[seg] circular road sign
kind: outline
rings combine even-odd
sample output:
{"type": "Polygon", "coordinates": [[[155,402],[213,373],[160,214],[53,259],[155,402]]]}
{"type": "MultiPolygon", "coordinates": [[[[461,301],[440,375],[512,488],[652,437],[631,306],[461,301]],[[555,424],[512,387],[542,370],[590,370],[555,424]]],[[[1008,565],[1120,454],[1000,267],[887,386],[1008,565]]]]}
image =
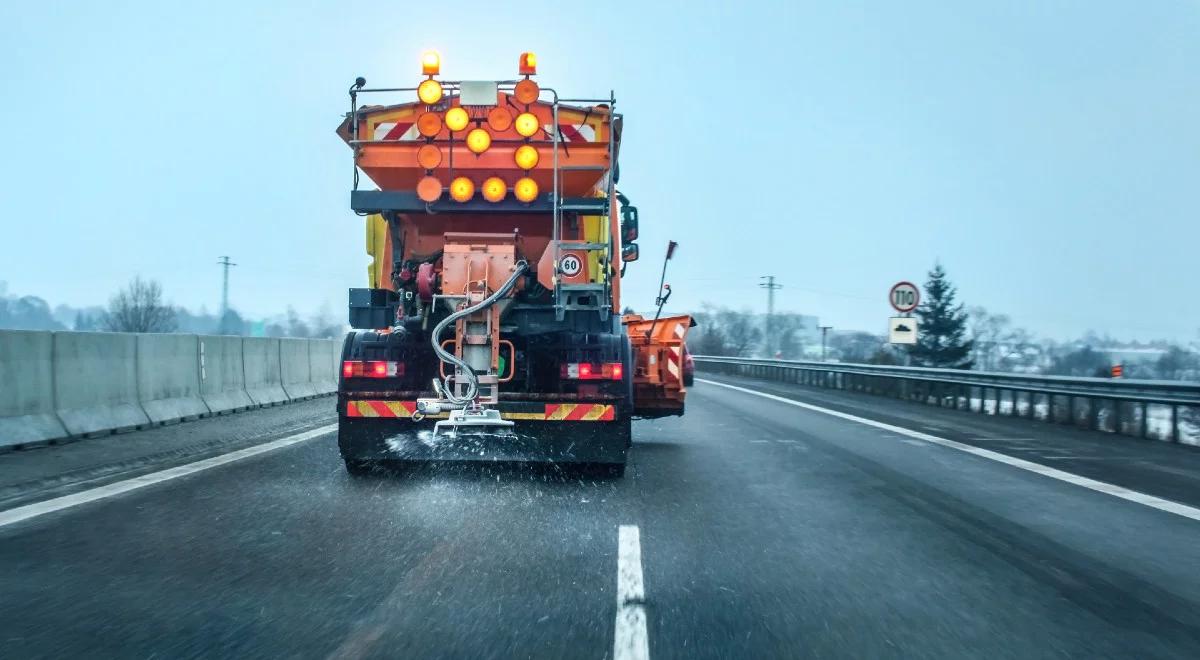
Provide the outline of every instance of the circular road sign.
{"type": "Polygon", "coordinates": [[[919,290],[916,285],[906,281],[902,281],[894,285],[889,292],[889,302],[894,309],[901,313],[909,313],[916,309],[920,301],[920,295],[919,290]]]}
{"type": "Polygon", "coordinates": [[[579,274],[583,267],[581,259],[576,254],[568,254],[563,256],[560,262],[560,268],[563,274],[569,277],[572,277],[579,274]]]}

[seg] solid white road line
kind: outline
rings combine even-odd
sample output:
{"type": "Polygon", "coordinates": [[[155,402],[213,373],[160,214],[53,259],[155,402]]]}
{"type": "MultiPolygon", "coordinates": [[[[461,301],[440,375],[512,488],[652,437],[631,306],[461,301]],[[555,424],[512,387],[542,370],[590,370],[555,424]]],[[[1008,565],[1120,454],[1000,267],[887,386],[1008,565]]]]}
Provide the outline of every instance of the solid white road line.
{"type": "Polygon", "coordinates": [[[1068,483],[1079,486],[1200,522],[1200,509],[1118,486],[1084,477],[1036,463],[940,437],[806,403],[738,386],[706,379],[696,378],[701,382],[734,390],[854,422],[954,449],[1068,483]]]}
{"type": "Polygon", "coordinates": [[[0,528],[9,525],[83,504],[112,497],[151,485],[182,477],[309,440],[336,431],[337,425],[331,424],[262,444],[195,462],[113,483],[72,494],[18,507],[0,512],[0,528]]]}
{"type": "Polygon", "coordinates": [[[649,660],[646,614],[644,604],[643,570],[642,572],[639,528],[634,525],[620,525],[619,529],[617,585],[617,606],[613,660],[649,660]]]}

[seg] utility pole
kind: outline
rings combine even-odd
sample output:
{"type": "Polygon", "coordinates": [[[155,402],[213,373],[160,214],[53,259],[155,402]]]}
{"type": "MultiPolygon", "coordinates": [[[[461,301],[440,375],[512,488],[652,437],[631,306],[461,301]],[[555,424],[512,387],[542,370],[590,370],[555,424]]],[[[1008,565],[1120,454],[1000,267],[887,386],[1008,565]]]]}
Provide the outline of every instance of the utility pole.
{"type": "Polygon", "coordinates": [[[826,361],[827,351],[827,337],[828,331],[832,329],[832,326],[819,326],[822,333],[822,346],[821,361],[824,362],[826,361]]]}
{"type": "Polygon", "coordinates": [[[229,268],[238,264],[232,263],[229,256],[221,256],[217,263],[223,267],[223,281],[222,296],[219,320],[219,325],[223,325],[226,314],[229,310],[228,299],[229,277],[229,268]]]}
{"type": "Polygon", "coordinates": [[[767,357],[772,359],[774,356],[773,347],[772,343],[773,339],[773,334],[772,330],[774,311],[774,295],[776,290],[783,288],[782,284],[777,284],[773,275],[759,277],[766,282],[760,282],[759,286],[766,289],[768,297],[767,304],[767,313],[765,327],[765,342],[767,357]]]}

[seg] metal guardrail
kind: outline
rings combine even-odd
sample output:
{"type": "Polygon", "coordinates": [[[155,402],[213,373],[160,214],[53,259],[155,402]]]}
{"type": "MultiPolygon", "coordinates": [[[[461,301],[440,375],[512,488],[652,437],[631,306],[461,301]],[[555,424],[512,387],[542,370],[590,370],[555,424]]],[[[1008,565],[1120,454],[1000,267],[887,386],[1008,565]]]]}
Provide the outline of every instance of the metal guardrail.
{"type": "Polygon", "coordinates": [[[990,414],[1006,414],[1044,421],[1066,423],[1097,430],[1150,438],[1150,422],[1154,412],[1169,410],[1169,429],[1160,436],[1173,442],[1182,441],[1181,411],[1186,411],[1200,421],[1200,382],[1125,380],[968,371],[949,369],[707,356],[695,355],[694,359],[698,370],[762,378],[784,382],[915,400],[934,405],[970,410],[990,414]]]}

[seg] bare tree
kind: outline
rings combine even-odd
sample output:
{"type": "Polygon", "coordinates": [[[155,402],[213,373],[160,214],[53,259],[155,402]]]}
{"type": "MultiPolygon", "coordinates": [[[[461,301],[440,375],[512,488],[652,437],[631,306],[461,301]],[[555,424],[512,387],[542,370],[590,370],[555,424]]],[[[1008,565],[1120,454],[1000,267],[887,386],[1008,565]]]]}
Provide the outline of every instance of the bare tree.
{"type": "Polygon", "coordinates": [[[738,311],[727,309],[721,309],[718,314],[719,323],[727,340],[730,353],[735,356],[744,357],[751,355],[754,347],[760,344],[762,340],[762,331],[759,327],[757,321],[749,310],[738,311]]]}
{"type": "Polygon", "coordinates": [[[297,312],[292,306],[288,306],[286,311],[287,323],[287,336],[292,337],[306,338],[310,336],[310,330],[308,324],[303,321],[297,312]]]}
{"type": "Polygon", "coordinates": [[[108,310],[103,314],[102,325],[106,331],[117,332],[161,333],[174,331],[177,327],[176,310],[163,302],[161,286],[158,282],[135,277],[128,286],[120,291],[110,299],[108,310]]]}
{"type": "Polygon", "coordinates": [[[782,358],[787,359],[796,359],[801,358],[804,350],[804,332],[806,328],[803,317],[798,313],[776,313],[771,323],[771,330],[776,336],[775,344],[782,358]]]}
{"type": "Polygon", "coordinates": [[[693,313],[698,325],[689,337],[689,349],[693,354],[702,355],[735,356],[749,356],[762,339],[762,333],[758,321],[750,311],[738,311],[720,307],[716,307],[706,303],[702,307],[702,311],[693,313]]]}
{"type": "Polygon", "coordinates": [[[309,324],[311,336],[319,338],[338,338],[344,336],[345,332],[345,328],[342,324],[335,320],[327,304],[322,304],[316,313],[311,318],[309,324]]]}

